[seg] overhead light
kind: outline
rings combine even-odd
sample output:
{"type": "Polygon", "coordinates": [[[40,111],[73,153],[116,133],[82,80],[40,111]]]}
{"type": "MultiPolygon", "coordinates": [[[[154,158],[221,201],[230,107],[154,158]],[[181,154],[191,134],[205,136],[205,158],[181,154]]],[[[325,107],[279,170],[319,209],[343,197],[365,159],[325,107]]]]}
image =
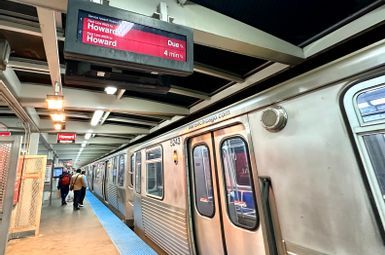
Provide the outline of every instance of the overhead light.
{"type": "Polygon", "coordinates": [[[85,140],[81,145],[82,148],[86,147],[87,142],[85,140]]]}
{"type": "Polygon", "coordinates": [[[112,95],[116,93],[117,89],[116,87],[109,86],[105,88],[105,92],[110,95],[112,95]]]}
{"type": "Polygon", "coordinates": [[[86,133],[84,137],[85,140],[89,140],[91,137],[92,133],[86,133]]]}
{"type": "Polygon", "coordinates": [[[96,110],[93,115],[91,121],[91,125],[94,126],[98,125],[98,124],[100,120],[103,115],[104,111],[102,110],[96,110]]]}
{"type": "Polygon", "coordinates": [[[64,100],[64,96],[58,95],[47,95],[46,100],[48,105],[48,109],[61,110],[63,109],[64,100]]]}
{"type": "Polygon", "coordinates": [[[65,123],[63,122],[55,122],[54,125],[54,129],[58,131],[65,129],[65,123]]]}
{"type": "Polygon", "coordinates": [[[376,105],[385,104],[385,98],[378,98],[380,99],[376,99],[369,102],[373,105],[376,105]]]}
{"type": "Polygon", "coordinates": [[[66,118],[66,117],[64,112],[56,112],[52,114],[50,114],[51,118],[54,122],[64,122],[66,118]]]}
{"type": "Polygon", "coordinates": [[[81,153],[84,149],[82,146],[79,150],[79,156],[81,153]]]}

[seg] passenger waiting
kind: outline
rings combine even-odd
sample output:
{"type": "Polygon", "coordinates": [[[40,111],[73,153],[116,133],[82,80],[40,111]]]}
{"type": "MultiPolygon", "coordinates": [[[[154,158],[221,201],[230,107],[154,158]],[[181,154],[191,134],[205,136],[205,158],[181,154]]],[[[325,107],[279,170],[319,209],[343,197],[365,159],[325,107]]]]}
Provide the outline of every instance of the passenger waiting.
{"type": "Polygon", "coordinates": [[[84,184],[84,185],[81,189],[81,197],[79,203],[79,207],[84,207],[84,204],[83,204],[86,193],[86,186],[87,188],[86,183],[87,185],[86,177],[84,169],[81,173],[84,184]]]}
{"type": "Polygon", "coordinates": [[[71,176],[67,171],[67,169],[64,169],[62,174],[59,177],[58,185],[57,187],[60,191],[61,195],[62,205],[66,205],[66,198],[69,192],[69,189],[71,180],[71,176]]]}
{"type": "Polygon", "coordinates": [[[79,203],[81,199],[81,193],[82,187],[86,187],[86,185],[82,174],[81,173],[81,169],[77,169],[76,174],[72,176],[71,181],[70,189],[74,191],[74,196],[73,209],[75,210],[79,210],[79,203]]]}

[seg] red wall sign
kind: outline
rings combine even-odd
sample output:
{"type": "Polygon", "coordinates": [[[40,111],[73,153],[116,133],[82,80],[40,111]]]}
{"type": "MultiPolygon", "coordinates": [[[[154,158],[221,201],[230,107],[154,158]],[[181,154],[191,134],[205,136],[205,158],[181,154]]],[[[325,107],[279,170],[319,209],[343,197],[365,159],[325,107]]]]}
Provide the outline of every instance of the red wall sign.
{"type": "Polygon", "coordinates": [[[7,137],[11,136],[11,132],[7,131],[1,131],[0,133],[0,137],[7,137]]]}
{"type": "Polygon", "coordinates": [[[103,18],[93,14],[92,18],[87,17],[83,18],[82,35],[82,42],[88,44],[109,48],[141,54],[177,61],[186,62],[186,39],[183,40],[183,36],[174,35],[171,33],[160,30],[154,31],[150,28],[145,26],[122,20],[111,19],[107,20],[102,20],[103,18]]]}
{"type": "Polygon", "coordinates": [[[60,143],[75,143],[76,137],[76,133],[58,133],[57,136],[57,142],[60,143]]]}

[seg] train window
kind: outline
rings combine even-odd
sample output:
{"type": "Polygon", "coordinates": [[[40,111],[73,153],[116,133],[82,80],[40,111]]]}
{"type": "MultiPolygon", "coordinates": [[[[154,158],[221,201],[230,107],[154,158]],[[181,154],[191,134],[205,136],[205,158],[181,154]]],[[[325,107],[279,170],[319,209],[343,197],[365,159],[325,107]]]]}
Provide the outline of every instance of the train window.
{"type": "Polygon", "coordinates": [[[120,155],[119,158],[118,172],[117,179],[118,183],[116,183],[120,186],[123,186],[124,184],[124,179],[125,163],[125,159],[124,155],[120,155]]]}
{"type": "Polygon", "coordinates": [[[113,160],[112,158],[108,160],[107,163],[108,181],[109,183],[112,181],[113,169],[113,160]]]}
{"type": "Polygon", "coordinates": [[[258,220],[257,219],[257,215],[254,191],[251,178],[250,167],[246,141],[239,137],[233,137],[223,141],[221,147],[222,166],[223,167],[226,186],[227,204],[228,213],[231,220],[235,225],[245,228],[250,229],[256,228],[258,220]]]}
{"type": "Polygon", "coordinates": [[[135,155],[134,153],[131,157],[130,163],[129,176],[129,187],[133,187],[133,180],[134,176],[133,178],[135,163],[135,155]]]}
{"type": "Polygon", "coordinates": [[[117,156],[113,158],[113,162],[112,177],[112,183],[116,184],[117,177],[118,167],[117,161],[118,157],[117,156]]]}
{"type": "Polygon", "coordinates": [[[141,152],[136,152],[135,155],[135,189],[137,193],[141,193],[141,152]]]}
{"type": "Polygon", "coordinates": [[[161,198],[163,197],[163,177],[162,154],[162,150],[160,146],[159,146],[146,151],[146,155],[147,177],[147,194],[161,198]]]}
{"type": "Polygon", "coordinates": [[[199,145],[193,148],[193,154],[194,179],[195,191],[195,197],[196,205],[197,209],[200,214],[211,218],[214,214],[214,209],[213,190],[211,172],[210,160],[208,147],[205,145],[199,145]]]}
{"type": "Polygon", "coordinates": [[[377,121],[378,120],[385,119],[385,87],[381,87],[376,89],[366,91],[358,95],[357,100],[357,105],[362,118],[362,121],[365,122],[377,121]]]}
{"type": "Polygon", "coordinates": [[[375,177],[376,177],[381,194],[382,197],[385,201],[385,156],[384,158],[385,152],[385,134],[374,134],[368,135],[363,136],[364,142],[368,151],[369,157],[373,167],[375,177]]]}

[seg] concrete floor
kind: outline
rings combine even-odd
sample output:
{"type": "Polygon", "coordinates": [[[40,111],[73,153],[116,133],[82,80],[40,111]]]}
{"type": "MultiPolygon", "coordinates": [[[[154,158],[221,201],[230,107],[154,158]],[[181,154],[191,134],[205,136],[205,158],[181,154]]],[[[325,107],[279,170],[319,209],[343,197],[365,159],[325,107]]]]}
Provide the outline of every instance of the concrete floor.
{"type": "Polygon", "coordinates": [[[110,255],[119,254],[112,242],[90,207],[88,205],[88,201],[85,201],[85,207],[77,211],[72,211],[72,203],[62,207],[59,200],[55,199],[51,206],[44,206],[42,210],[42,215],[40,229],[40,233],[38,237],[30,237],[21,239],[17,239],[9,241],[5,255],[49,255],[53,254],[70,255],[78,254],[85,255],[100,255],[108,254],[110,255]]]}

